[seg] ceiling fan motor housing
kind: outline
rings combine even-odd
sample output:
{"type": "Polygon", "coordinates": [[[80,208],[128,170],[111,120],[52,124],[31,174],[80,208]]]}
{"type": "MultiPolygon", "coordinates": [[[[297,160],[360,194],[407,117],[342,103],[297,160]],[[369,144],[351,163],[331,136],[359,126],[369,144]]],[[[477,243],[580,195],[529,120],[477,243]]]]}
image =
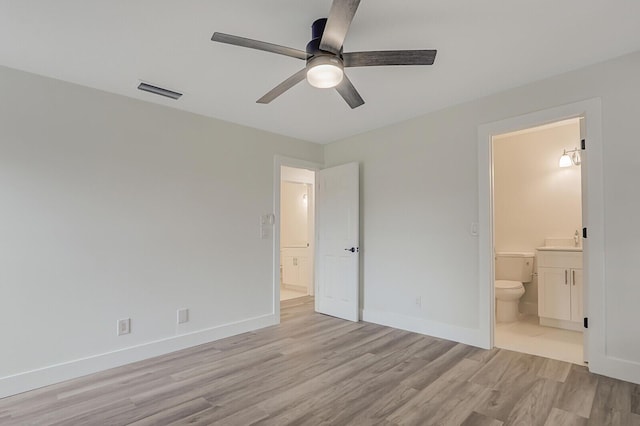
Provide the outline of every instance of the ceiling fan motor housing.
{"type": "Polygon", "coordinates": [[[324,51],[320,49],[320,45],[327,21],[327,18],[320,18],[313,22],[311,27],[312,37],[311,41],[306,45],[306,51],[310,56],[307,60],[308,63],[313,57],[318,56],[332,56],[340,58],[340,62],[342,59],[342,48],[339,55],[337,55],[331,52],[324,51]]]}

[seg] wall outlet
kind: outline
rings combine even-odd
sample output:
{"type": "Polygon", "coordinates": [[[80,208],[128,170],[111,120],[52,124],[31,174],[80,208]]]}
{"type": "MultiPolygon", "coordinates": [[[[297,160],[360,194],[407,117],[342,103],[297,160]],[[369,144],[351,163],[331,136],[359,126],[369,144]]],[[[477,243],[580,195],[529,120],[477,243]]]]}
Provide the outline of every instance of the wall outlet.
{"type": "Polygon", "coordinates": [[[181,324],[185,323],[189,321],[189,310],[187,309],[178,309],[177,312],[177,324],[181,324]]]}
{"type": "Polygon", "coordinates": [[[421,296],[417,296],[415,299],[415,306],[421,308],[422,306],[422,300],[421,296]]]}
{"type": "Polygon", "coordinates": [[[131,333],[131,321],[130,317],[125,319],[121,319],[117,321],[117,336],[129,334],[131,333]]]}

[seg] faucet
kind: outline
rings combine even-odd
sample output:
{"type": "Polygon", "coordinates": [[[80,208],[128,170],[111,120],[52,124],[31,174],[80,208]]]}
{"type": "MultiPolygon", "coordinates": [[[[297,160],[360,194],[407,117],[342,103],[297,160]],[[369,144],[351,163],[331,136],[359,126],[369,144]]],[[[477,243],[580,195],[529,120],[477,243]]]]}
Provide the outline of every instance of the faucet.
{"type": "Polygon", "coordinates": [[[575,247],[579,247],[580,237],[579,230],[576,229],[573,239],[574,239],[574,243],[575,247]]]}

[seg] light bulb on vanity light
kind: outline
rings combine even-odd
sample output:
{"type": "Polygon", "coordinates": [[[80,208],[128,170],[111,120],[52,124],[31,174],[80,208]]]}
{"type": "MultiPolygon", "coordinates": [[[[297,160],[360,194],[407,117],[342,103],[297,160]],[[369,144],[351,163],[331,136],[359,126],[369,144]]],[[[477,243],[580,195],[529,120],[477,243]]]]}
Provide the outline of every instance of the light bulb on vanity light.
{"type": "Polygon", "coordinates": [[[572,161],[570,156],[567,154],[566,149],[563,154],[560,158],[559,163],[559,167],[569,167],[572,165],[572,161]]]}

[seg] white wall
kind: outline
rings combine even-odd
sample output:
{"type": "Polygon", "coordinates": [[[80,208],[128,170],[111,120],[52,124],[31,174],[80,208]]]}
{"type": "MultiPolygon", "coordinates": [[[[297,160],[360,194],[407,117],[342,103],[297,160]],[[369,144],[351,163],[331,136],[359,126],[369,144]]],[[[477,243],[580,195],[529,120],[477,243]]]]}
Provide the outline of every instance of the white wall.
{"type": "Polygon", "coordinates": [[[0,323],[3,329],[0,356],[0,396],[277,322],[273,304],[273,239],[259,239],[259,215],[273,212],[274,154],[322,163],[323,151],[321,146],[5,68],[0,68],[0,323]],[[116,337],[116,320],[131,317],[133,334],[116,337]],[[190,308],[190,322],[176,326],[177,308],[190,308]]]}
{"type": "Polygon", "coordinates": [[[281,248],[307,248],[310,236],[309,227],[309,193],[307,184],[296,182],[291,182],[283,181],[281,185],[281,248]]]}
{"type": "Polygon", "coordinates": [[[479,253],[478,240],[469,231],[471,222],[478,222],[478,126],[482,124],[600,96],[602,103],[605,231],[605,294],[593,296],[605,299],[607,355],[634,370],[635,377],[640,377],[640,327],[636,318],[637,302],[640,298],[640,287],[637,283],[637,260],[640,256],[640,228],[634,225],[640,213],[640,199],[634,185],[640,178],[640,144],[637,137],[637,118],[640,114],[640,52],[423,116],[328,145],[325,151],[326,166],[355,161],[361,162],[361,227],[363,305],[365,319],[473,343],[479,342],[480,306],[478,265],[479,253]],[[422,296],[422,308],[415,303],[416,296],[422,296]]]}
{"type": "MultiPolygon", "coordinates": [[[[547,126],[529,131],[495,137],[493,143],[494,203],[494,237],[495,251],[517,251],[534,252],[536,247],[543,246],[545,238],[563,238],[571,240],[576,230],[582,231],[581,178],[581,166],[561,168],[557,164],[564,149],[571,150],[580,145],[580,127],[578,119],[552,127],[547,126]]],[[[537,315],[537,275],[531,282],[525,284],[525,293],[520,302],[520,312],[537,315]]]]}
{"type": "Polygon", "coordinates": [[[302,183],[313,185],[315,184],[315,173],[314,171],[301,168],[290,167],[286,166],[281,166],[281,180],[286,181],[302,183]]]}

